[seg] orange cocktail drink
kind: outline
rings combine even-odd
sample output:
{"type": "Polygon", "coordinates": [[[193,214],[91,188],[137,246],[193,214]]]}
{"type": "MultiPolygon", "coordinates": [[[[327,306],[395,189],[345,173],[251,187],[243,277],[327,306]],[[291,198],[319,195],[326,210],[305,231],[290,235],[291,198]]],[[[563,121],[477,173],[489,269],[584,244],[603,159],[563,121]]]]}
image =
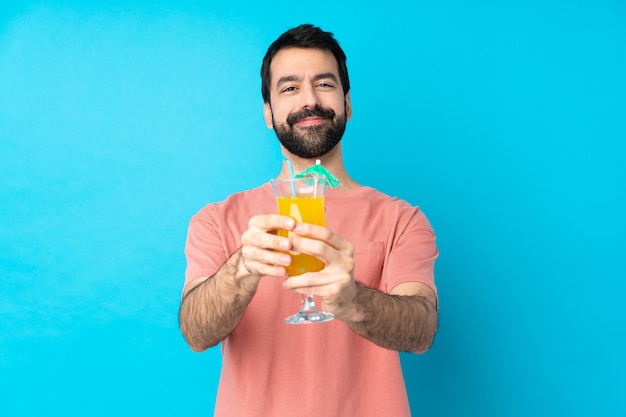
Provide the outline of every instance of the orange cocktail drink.
{"type": "MultiPolygon", "coordinates": [[[[298,223],[308,223],[318,225],[325,226],[324,195],[298,195],[294,196],[277,196],[278,212],[282,215],[290,216],[298,223]]],[[[313,256],[306,254],[294,252],[290,252],[292,259],[291,265],[286,268],[287,276],[294,276],[302,274],[306,272],[316,272],[322,270],[325,265],[322,261],[313,256]]],[[[284,230],[279,230],[278,234],[286,237],[293,233],[284,230]]]]}

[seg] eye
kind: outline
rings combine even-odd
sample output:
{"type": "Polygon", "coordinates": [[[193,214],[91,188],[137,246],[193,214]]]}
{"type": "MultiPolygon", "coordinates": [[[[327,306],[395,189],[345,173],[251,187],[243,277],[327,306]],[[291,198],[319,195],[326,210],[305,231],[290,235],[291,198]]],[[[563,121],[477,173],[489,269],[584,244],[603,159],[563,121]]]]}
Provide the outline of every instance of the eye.
{"type": "Polygon", "coordinates": [[[296,87],[292,86],[287,86],[281,90],[281,93],[288,93],[296,91],[296,87]]]}
{"type": "Polygon", "coordinates": [[[335,86],[331,83],[327,82],[321,82],[317,84],[318,87],[323,88],[332,88],[335,86]]]}

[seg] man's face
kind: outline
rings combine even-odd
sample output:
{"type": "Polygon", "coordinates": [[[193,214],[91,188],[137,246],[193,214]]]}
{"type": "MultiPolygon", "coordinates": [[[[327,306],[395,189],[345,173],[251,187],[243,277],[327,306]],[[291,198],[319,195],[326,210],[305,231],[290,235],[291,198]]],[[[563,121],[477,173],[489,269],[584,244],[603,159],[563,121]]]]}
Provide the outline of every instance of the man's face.
{"type": "Polygon", "coordinates": [[[317,158],[331,151],[342,138],[347,121],[351,116],[351,108],[348,93],[345,97],[339,76],[337,61],[330,51],[317,49],[289,48],[280,50],[274,57],[270,66],[270,103],[265,103],[264,116],[267,126],[274,129],[281,143],[290,153],[303,158],[317,158]]]}

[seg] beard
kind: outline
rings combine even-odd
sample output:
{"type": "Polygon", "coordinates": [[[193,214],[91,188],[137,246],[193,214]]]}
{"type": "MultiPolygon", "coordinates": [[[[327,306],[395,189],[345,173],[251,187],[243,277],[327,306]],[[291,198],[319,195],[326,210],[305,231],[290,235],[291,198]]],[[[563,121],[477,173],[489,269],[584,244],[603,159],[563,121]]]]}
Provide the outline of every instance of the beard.
{"type": "Polygon", "coordinates": [[[345,130],[346,124],[345,110],[344,115],[340,115],[335,119],[335,112],[331,109],[325,109],[317,106],[313,108],[306,108],[298,112],[292,113],[287,117],[286,123],[282,124],[278,124],[272,114],[272,118],[276,135],[283,146],[291,153],[299,157],[308,159],[321,157],[331,151],[341,140],[345,130]],[[320,117],[325,119],[329,122],[313,126],[298,127],[299,132],[294,128],[294,124],[309,117],[320,117]]]}

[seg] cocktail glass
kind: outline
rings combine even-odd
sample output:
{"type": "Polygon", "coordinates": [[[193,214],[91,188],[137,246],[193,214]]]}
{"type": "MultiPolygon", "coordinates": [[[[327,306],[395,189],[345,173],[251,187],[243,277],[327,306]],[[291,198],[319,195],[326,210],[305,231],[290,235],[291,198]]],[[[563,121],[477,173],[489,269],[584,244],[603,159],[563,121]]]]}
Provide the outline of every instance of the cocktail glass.
{"type": "MultiPolygon", "coordinates": [[[[327,180],[323,177],[305,177],[285,180],[272,180],[271,182],[277,202],[279,214],[292,217],[298,223],[307,223],[325,226],[325,207],[324,202],[327,180]]],[[[301,307],[299,312],[285,319],[285,323],[292,324],[319,323],[335,319],[333,314],[319,310],[315,305],[313,295],[303,295],[301,307]]],[[[292,262],[286,269],[287,275],[291,277],[308,272],[317,272],[322,270],[325,266],[324,262],[312,255],[290,251],[292,262]]],[[[278,235],[287,237],[294,232],[279,229],[278,235]]]]}

